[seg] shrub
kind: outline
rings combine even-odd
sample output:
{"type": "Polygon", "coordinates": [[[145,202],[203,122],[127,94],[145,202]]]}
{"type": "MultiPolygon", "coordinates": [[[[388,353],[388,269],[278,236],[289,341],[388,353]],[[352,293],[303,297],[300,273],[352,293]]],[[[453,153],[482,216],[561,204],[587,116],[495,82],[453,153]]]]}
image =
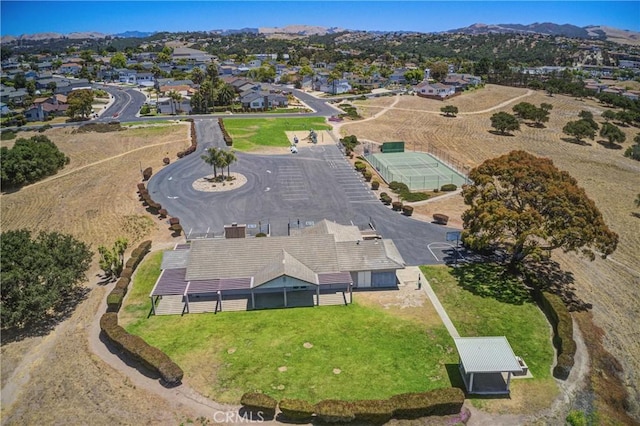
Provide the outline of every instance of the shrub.
{"type": "Polygon", "coordinates": [[[574,358],[576,350],[576,344],[573,338],[573,324],[571,316],[565,304],[559,296],[546,292],[536,292],[535,296],[541,308],[547,317],[552,326],[554,332],[553,343],[557,351],[557,360],[556,365],[553,370],[554,377],[563,380],[567,379],[574,364],[574,358]]]}
{"type": "Polygon", "coordinates": [[[443,225],[447,225],[449,217],[446,215],[437,213],[432,215],[435,223],[443,225]]]}
{"type": "Polygon", "coordinates": [[[152,169],[151,167],[147,167],[143,172],[143,179],[144,181],[148,181],[152,175],[152,169]]]}
{"type": "Polygon", "coordinates": [[[173,226],[172,224],[170,228],[177,236],[181,235],[183,229],[181,225],[179,224],[174,224],[173,226]]]}
{"type": "Polygon", "coordinates": [[[118,290],[124,294],[126,294],[128,287],[130,283],[130,278],[126,277],[120,277],[116,283],[114,287],[114,290],[118,290]]]}
{"type": "Polygon", "coordinates": [[[390,400],[394,410],[394,417],[400,419],[414,419],[426,416],[436,415],[441,416],[459,413],[465,400],[464,392],[458,388],[444,388],[422,393],[408,393],[392,396],[390,400]]]}
{"type": "Polygon", "coordinates": [[[267,395],[262,393],[253,392],[249,392],[242,395],[240,403],[247,410],[251,412],[262,412],[267,417],[274,417],[277,405],[277,401],[273,398],[267,395]]]}
{"type": "Polygon", "coordinates": [[[410,192],[410,191],[407,185],[401,182],[393,181],[389,183],[389,187],[393,192],[397,193],[410,192]]]}
{"type": "Polygon", "coordinates": [[[402,211],[404,215],[409,216],[411,216],[413,212],[414,208],[411,206],[406,205],[402,207],[402,211]]]}
{"type": "Polygon", "coordinates": [[[169,219],[169,223],[170,225],[179,224],[180,222],[179,218],[177,217],[173,217],[169,219]]]}
{"type": "Polygon", "coordinates": [[[445,184],[441,186],[440,190],[444,192],[446,192],[455,191],[457,188],[458,187],[454,184],[445,184]]]}
{"type": "Polygon", "coordinates": [[[115,291],[118,289],[113,289],[107,297],[107,312],[111,313],[119,311],[123,301],[124,295],[121,291],[115,291]]]}
{"type": "Polygon", "coordinates": [[[159,208],[158,213],[161,219],[162,218],[167,218],[165,217],[169,214],[168,213],[166,209],[160,209],[159,208]]]}
{"type": "Polygon", "coordinates": [[[371,171],[367,170],[362,174],[367,182],[371,181],[373,175],[372,175],[371,171]]]}
{"type": "Polygon", "coordinates": [[[138,183],[137,186],[137,188],[139,192],[145,190],[146,192],[145,184],[143,183],[138,183]]]}
{"type": "Polygon", "coordinates": [[[388,195],[384,195],[386,196],[381,196],[380,198],[384,205],[391,205],[392,201],[392,198],[388,195]]]}
{"type": "Polygon", "coordinates": [[[127,333],[122,327],[118,325],[117,313],[113,312],[104,313],[100,320],[100,327],[105,336],[113,343],[116,348],[120,349],[135,360],[140,362],[150,369],[158,373],[166,385],[176,385],[180,383],[183,377],[183,370],[169,358],[165,353],[154,347],[149,345],[142,338],[127,333]]]}
{"type": "Polygon", "coordinates": [[[400,194],[400,195],[403,200],[407,202],[415,202],[422,201],[426,200],[430,198],[430,195],[422,192],[404,192],[400,194]]]}
{"type": "Polygon", "coordinates": [[[398,211],[402,210],[403,205],[402,202],[398,201],[396,201],[392,203],[392,208],[394,211],[398,211]]]}
{"type": "Polygon", "coordinates": [[[262,232],[258,233],[257,232],[256,237],[267,237],[267,234],[262,232]]]}
{"type": "Polygon", "coordinates": [[[388,196],[389,195],[385,192],[381,192],[380,194],[380,198],[388,196]]]}
{"type": "Polygon", "coordinates": [[[363,173],[366,169],[366,164],[362,163],[363,162],[356,161],[354,165],[356,171],[363,173]]]}
{"type": "Polygon", "coordinates": [[[170,160],[169,157],[165,157],[164,159],[163,157],[163,163],[164,165],[168,165],[170,164],[170,160]]]}
{"type": "Polygon", "coordinates": [[[284,417],[291,420],[296,421],[300,421],[309,419],[313,416],[314,412],[314,406],[308,402],[303,400],[293,399],[284,399],[279,402],[278,406],[284,417]]]}
{"type": "Polygon", "coordinates": [[[355,419],[355,415],[352,408],[352,404],[350,402],[339,400],[324,400],[319,402],[315,406],[315,412],[317,417],[321,420],[328,423],[349,422],[355,419]]]}
{"type": "Polygon", "coordinates": [[[352,409],[355,416],[355,421],[365,423],[363,424],[380,425],[386,423],[393,417],[393,406],[390,400],[360,400],[352,402],[352,409]]]}
{"type": "Polygon", "coordinates": [[[374,190],[378,190],[380,185],[380,182],[376,180],[373,180],[371,183],[371,189],[374,190]]]}
{"type": "Polygon", "coordinates": [[[131,268],[124,268],[120,276],[120,277],[127,278],[131,278],[133,274],[133,269],[131,268]]]}

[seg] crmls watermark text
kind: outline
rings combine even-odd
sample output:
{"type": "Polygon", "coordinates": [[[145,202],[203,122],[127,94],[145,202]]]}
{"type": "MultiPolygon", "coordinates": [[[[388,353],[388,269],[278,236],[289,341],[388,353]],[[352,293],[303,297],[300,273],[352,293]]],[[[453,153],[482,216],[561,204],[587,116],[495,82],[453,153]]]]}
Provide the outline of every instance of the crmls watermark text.
{"type": "Polygon", "coordinates": [[[213,416],[213,420],[215,423],[232,424],[240,424],[259,423],[263,423],[265,419],[262,411],[254,412],[247,412],[243,413],[233,412],[216,411],[213,416]]]}

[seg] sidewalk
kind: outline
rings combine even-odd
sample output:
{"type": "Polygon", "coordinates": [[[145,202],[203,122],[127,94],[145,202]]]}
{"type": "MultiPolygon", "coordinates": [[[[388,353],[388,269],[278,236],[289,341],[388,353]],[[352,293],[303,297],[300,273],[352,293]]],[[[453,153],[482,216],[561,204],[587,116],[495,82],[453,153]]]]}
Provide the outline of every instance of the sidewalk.
{"type": "Polygon", "coordinates": [[[425,291],[435,309],[452,338],[461,337],[449,317],[426,278],[417,266],[410,266],[396,272],[397,277],[404,285],[413,285],[417,287],[419,279],[422,285],[422,290],[425,291]]]}

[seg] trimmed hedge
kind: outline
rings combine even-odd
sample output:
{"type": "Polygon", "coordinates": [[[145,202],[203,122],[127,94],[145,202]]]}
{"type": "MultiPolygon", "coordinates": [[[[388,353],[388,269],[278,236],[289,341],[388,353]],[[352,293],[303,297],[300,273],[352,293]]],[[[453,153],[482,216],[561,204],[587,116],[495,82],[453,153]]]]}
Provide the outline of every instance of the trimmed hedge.
{"type": "Polygon", "coordinates": [[[355,414],[353,411],[353,407],[351,402],[339,400],[324,400],[317,403],[315,407],[316,416],[321,420],[328,423],[349,422],[355,419],[355,414]]]}
{"type": "Polygon", "coordinates": [[[402,192],[401,197],[404,201],[409,202],[415,202],[422,201],[426,200],[430,198],[430,195],[422,192],[402,192]]]}
{"type": "Polygon", "coordinates": [[[371,183],[371,189],[374,190],[378,190],[379,186],[380,186],[380,182],[376,180],[373,180],[371,183]]]}
{"type": "Polygon", "coordinates": [[[262,412],[267,417],[274,417],[277,405],[277,401],[268,395],[261,393],[253,392],[249,392],[242,395],[240,403],[247,411],[254,412],[262,412]]]}
{"type": "Polygon", "coordinates": [[[402,202],[398,201],[396,201],[392,203],[392,209],[395,211],[401,211],[403,206],[402,202]]]}
{"type": "Polygon", "coordinates": [[[465,397],[463,390],[456,388],[445,388],[421,393],[408,393],[392,396],[390,400],[394,408],[394,417],[400,419],[416,419],[422,417],[435,415],[440,416],[460,413],[465,397]]]}
{"type": "Polygon", "coordinates": [[[457,186],[454,184],[445,184],[441,186],[440,190],[444,192],[448,192],[457,190],[457,186]]]}
{"type": "MultiPolygon", "coordinates": [[[[196,151],[197,147],[197,135],[194,122],[191,118],[190,130],[191,138],[191,144],[188,148],[184,150],[179,152],[176,154],[178,158],[183,158],[183,157],[192,153],[196,151]]],[[[168,161],[168,158],[164,159],[168,161]]],[[[165,164],[169,164],[167,161],[165,164]]]]}
{"type": "Polygon", "coordinates": [[[407,216],[412,216],[414,209],[412,206],[405,205],[403,206],[402,207],[402,213],[407,216]]]}
{"type": "Polygon", "coordinates": [[[362,422],[366,424],[377,425],[381,425],[389,421],[393,416],[394,411],[393,406],[390,400],[358,400],[351,403],[353,412],[355,416],[355,421],[362,422]]]}
{"type": "Polygon", "coordinates": [[[175,224],[170,226],[170,230],[172,231],[178,236],[182,233],[183,229],[181,225],[179,224],[175,224]]]}
{"type": "Polygon", "coordinates": [[[314,414],[314,405],[306,401],[297,399],[284,399],[279,402],[278,406],[284,417],[290,420],[296,421],[300,421],[310,419],[314,414]]]}
{"type": "Polygon", "coordinates": [[[170,225],[179,224],[180,222],[179,218],[177,217],[173,217],[169,219],[169,223],[170,225]]]}
{"type": "Polygon", "coordinates": [[[447,225],[449,218],[447,215],[436,213],[437,214],[433,214],[433,218],[434,222],[438,224],[447,225]]]}
{"type": "Polygon", "coordinates": [[[218,123],[222,132],[224,141],[227,146],[232,146],[233,144],[233,140],[232,138],[226,129],[224,124],[224,120],[222,118],[218,118],[218,123]]]}
{"type": "Polygon", "coordinates": [[[148,240],[139,244],[137,248],[133,250],[120,276],[113,289],[107,297],[107,312],[117,312],[121,309],[122,302],[128,290],[128,286],[131,280],[131,277],[133,273],[146,254],[150,251],[152,241],[148,240]]]}
{"type": "Polygon", "coordinates": [[[392,203],[392,199],[389,195],[385,194],[380,196],[380,200],[386,205],[390,205],[392,203]]]}
{"type": "Polygon", "coordinates": [[[163,381],[168,385],[176,385],[180,384],[184,374],[181,368],[170,359],[165,353],[154,347],[147,344],[144,340],[137,336],[129,334],[125,329],[118,325],[117,313],[109,312],[102,315],[100,322],[100,327],[105,336],[120,350],[153,371],[157,372],[163,381]]]}
{"type": "Polygon", "coordinates": [[[148,181],[152,175],[152,169],[151,167],[147,167],[143,172],[143,179],[144,181],[148,181]]]}
{"type": "Polygon", "coordinates": [[[365,170],[363,173],[363,175],[365,179],[366,182],[370,182],[373,176],[372,172],[368,170],[365,170]]]}
{"type": "Polygon", "coordinates": [[[552,326],[554,334],[553,339],[553,343],[557,351],[557,360],[556,365],[553,369],[553,376],[561,380],[566,380],[568,377],[574,364],[574,358],[576,350],[576,344],[573,338],[573,325],[572,318],[565,304],[559,296],[546,292],[535,292],[535,296],[541,308],[547,317],[552,326]]]}

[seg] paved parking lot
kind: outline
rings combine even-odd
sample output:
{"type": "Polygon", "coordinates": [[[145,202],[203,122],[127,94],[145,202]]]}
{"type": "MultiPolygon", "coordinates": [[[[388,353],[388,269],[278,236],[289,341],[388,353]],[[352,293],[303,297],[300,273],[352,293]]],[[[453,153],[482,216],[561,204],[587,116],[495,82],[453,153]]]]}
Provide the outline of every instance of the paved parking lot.
{"type": "Polygon", "coordinates": [[[211,193],[196,191],[191,186],[196,179],[211,173],[211,169],[199,157],[208,146],[223,146],[222,136],[216,127],[204,121],[198,124],[200,142],[197,152],[162,169],[151,180],[148,186],[153,198],[167,209],[171,216],[178,216],[186,233],[214,236],[222,235],[224,225],[234,222],[248,224],[252,233],[265,232],[269,223],[273,235],[286,235],[290,226],[317,222],[326,218],[344,224],[352,224],[365,227],[371,222],[382,236],[393,239],[408,264],[441,263],[426,247],[433,242],[445,242],[445,232],[450,229],[403,216],[380,203],[360,174],[355,171],[336,145],[300,147],[298,154],[268,155],[237,154],[239,161],[231,167],[231,171],[244,174],[248,180],[247,184],[234,191],[211,193]]]}

